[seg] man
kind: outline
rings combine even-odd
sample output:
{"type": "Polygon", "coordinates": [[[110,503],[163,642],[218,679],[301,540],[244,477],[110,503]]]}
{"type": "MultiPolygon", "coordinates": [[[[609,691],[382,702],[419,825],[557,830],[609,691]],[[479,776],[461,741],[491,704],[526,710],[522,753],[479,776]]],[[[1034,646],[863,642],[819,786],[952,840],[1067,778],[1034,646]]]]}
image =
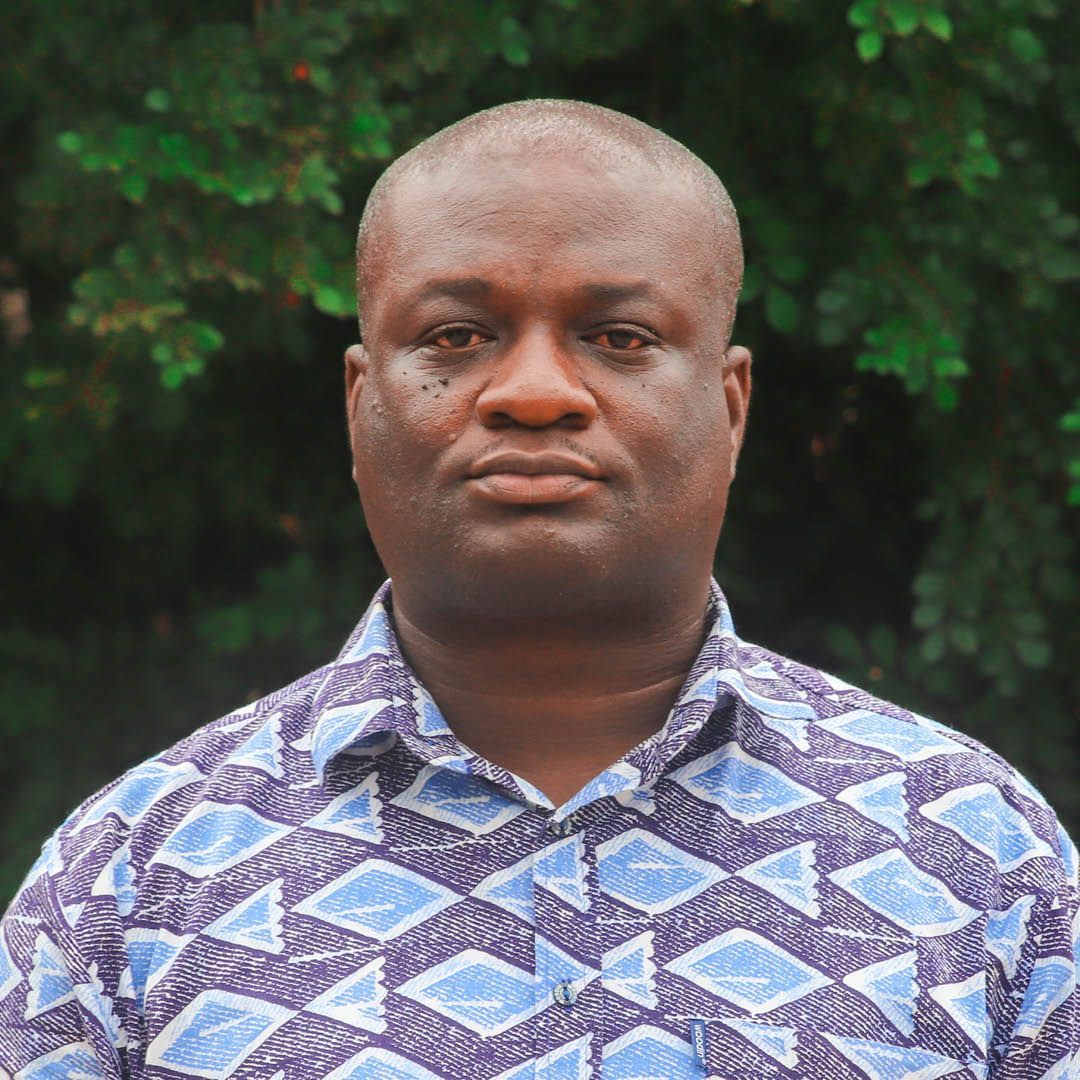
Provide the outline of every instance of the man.
{"type": "Polygon", "coordinates": [[[584,1078],[781,1077],[1066,1077],[1080,1040],[1076,851],[1036,791],[974,741],[737,638],[711,568],[750,399],[750,354],[729,341],[742,268],[736,216],[717,177],[682,146],[626,116],[574,102],[520,102],[478,114],[436,135],[389,168],[368,201],[357,252],[363,342],[346,353],[346,396],[354,471],[368,525],[390,577],[335,662],[171,747],[83,805],[48,844],[6,918],[0,965],[0,1065],[19,1076],[584,1078]]]}

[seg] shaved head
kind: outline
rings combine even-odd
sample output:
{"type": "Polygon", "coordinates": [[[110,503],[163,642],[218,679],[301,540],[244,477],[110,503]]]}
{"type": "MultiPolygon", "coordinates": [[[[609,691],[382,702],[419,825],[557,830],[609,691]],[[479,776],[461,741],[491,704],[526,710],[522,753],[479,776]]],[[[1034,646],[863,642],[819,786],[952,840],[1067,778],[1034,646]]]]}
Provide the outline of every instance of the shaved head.
{"type": "Polygon", "coordinates": [[[649,170],[665,181],[674,180],[695,192],[701,207],[701,229],[716,269],[717,298],[730,336],[744,266],[738,221],[731,199],[715,172],[685,146],[659,130],[619,112],[588,103],[566,100],[542,99],[507,103],[472,115],[432,135],[391,164],[373,187],[362,217],[357,242],[357,288],[361,332],[370,289],[379,277],[382,251],[387,247],[386,211],[398,186],[406,181],[454,169],[476,170],[515,158],[526,169],[530,162],[560,156],[608,174],[649,170]]]}

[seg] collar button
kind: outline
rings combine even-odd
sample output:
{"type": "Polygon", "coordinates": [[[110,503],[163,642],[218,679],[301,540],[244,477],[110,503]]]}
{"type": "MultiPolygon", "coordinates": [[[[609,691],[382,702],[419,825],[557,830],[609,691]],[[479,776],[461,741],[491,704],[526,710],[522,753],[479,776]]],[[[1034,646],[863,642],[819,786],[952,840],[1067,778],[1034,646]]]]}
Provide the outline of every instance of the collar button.
{"type": "Polygon", "coordinates": [[[564,837],[569,835],[575,831],[576,824],[572,816],[568,817],[560,821],[550,818],[547,823],[547,831],[555,836],[564,837]]]}

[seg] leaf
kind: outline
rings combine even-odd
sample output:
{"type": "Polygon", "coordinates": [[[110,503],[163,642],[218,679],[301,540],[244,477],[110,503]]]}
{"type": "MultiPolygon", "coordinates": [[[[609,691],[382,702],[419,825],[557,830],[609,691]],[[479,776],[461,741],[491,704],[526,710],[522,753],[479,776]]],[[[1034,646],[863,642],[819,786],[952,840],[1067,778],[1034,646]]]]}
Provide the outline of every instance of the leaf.
{"type": "Polygon", "coordinates": [[[931,162],[923,160],[912,162],[908,165],[907,174],[908,182],[914,187],[924,187],[933,180],[937,171],[935,165],[931,162]]]}
{"type": "Polygon", "coordinates": [[[867,29],[873,26],[877,18],[876,0],[857,0],[849,7],[846,18],[850,26],[859,29],[867,29]]]}
{"type": "Polygon", "coordinates": [[[889,667],[895,664],[897,660],[899,645],[896,633],[892,628],[884,624],[878,624],[871,628],[868,637],[869,646],[873,657],[884,666],[889,667]]]}
{"type": "Polygon", "coordinates": [[[152,111],[162,113],[168,111],[171,105],[171,95],[166,89],[160,88],[155,88],[148,91],[144,98],[144,103],[146,107],[152,111]]]}
{"type": "Polygon", "coordinates": [[[797,325],[799,316],[799,310],[796,302],[788,291],[777,285],[771,283],[766,287],[765,300],[765,310],[766,320],[772,328],[781,333],[787,334],[793,332],[797,325]]]}
{"type": "Polygon", "coordinates": [[[940,603],[927,601],[919,604],[914,609],[912,617],[913,624],[919,629],[924,630],[932,629],[941,623],[945,612],[945,606],[940,603]]]}
{"type": "Polygon", "coordinates": [[[778,279],[786,284],[792,284],[802,280],[806,275],[808,268],[806,260],[800,256],[788,253],[780,253],[770,257],[768,261],[769,268],[778,279]]]}
{"type": "Polygon", "coordinates": [[[966,655],[972,655],[978,650],[978,633],[973,625],[962,623],[951,625],[949,632],[950,639],[954,647],[960,652],[966,655]]]}
{"type": "Polygon", "coordinates": [[[917,5],[911,0],[892,0],[888,5],[888,10],[897,33],[903,36],[909,36],[919,27],[920,15],[917,5]]]}
{"type": "Polygon", "coordinates": [[[1014,613],[1011,617],[1011,622],[1019,634],[1031,638],[1037,638],[1047,630],[1047,620],[1038,610],[1031,610],[1014,613]]]}
{"type": "Polygon", "coordinates": [[[1018,637],[1014,642],[1015,651],[1025,665],[1034,668],[1044,668],[1049,665],[1051,658],[1051,649],[1047,640],[1018,637]]]}
{"type": "Polygon", "coordinates": [[[220,349],[223,345],[225,340],[224,336],[217,328],[205,323],[195,323],[192,327],[192,336],[195,347],[202,352],[211,352],[220,349]]]}
{"type": "Polygon", "coordinates": [[[925,570],[917,574],[913,582],[913,590],[918,596],[928,598],[937,598],[943,596],[948,589],[949,579],[947,575],[939,571],[925,570]]]}
{"type": "Polygon", "coordinates": [[[748,261],[745,267],[742,287],[739,298],[739,304],[746,304],[754,301],[761,292],[764,282],[764,278],[759,265],[756,261],[748,261]]]}
{"type": "Polygon", "coordinates": [[[517,19],[510,15],[503,17],[500,28],[502,37],[501,50],[504,59],[509,63],[516,66],[523,66],[528,64],[530,57],[529,38],[517,19]]]}
{"type": "Polygon", "coordinates": [[[176,390],[183,384],[186,379],[186,374],[183,365],[174,363],[167,366],[161,371],[160,381],[165,388],[171,390],[176,390]]]}
{"type": "Polygon", "coordinates": [[[884,46],[884,39],[882,33],[872,30],[860,32],[856,39],[855,46],[857,54],[863,62],[868,63],[878,59],[882,54],[884,46]]]}
{"type": "Polygon", "coordinates": [[[822,290],[818,293],[815,303],[818,311],[824,314],[834,314],[850,306],[851,294],[833,286],[822,290]]]}
{"type": "Polygon", "coordinates": [[[936,403],[943,411],[950,412],[954,410],[958,404],[959,400],[959,394],[955,386],[951,384],[938,382],[934,387],[934,398],[936,403]]]}
{"type": "Polygon", "coordinates": [[[1080,252],[1062,248],[1048,252],[1040,260],[1039,265],[1045,276],[1050,280],[1056,282],[1070,281],[1080,278],[1080,252]]]}
{"type": "Polygon", "coordinates": [[[129,173],[121,180],[121,189],[124,195],[132,201],[141,204],[144,200],[150,184],[145,176],[134,173],[129,173]]]}
{"type": "Polygon", "coordinates": [[[940,40],[946,42],[950,41],[953,35],[952,21],[944,10],[927,8],[922,11],[922,23],[931,34],[940,40]]]}
{"type": "Polygon", "coordinates": [[[324,285],[316,285],[314,292],[315,307],[327,314],[342,317],[348,317],[354,315],[355,302],[351,294],[332,286],[324,285]]]}
{"type": "Polygon", "coordinates": [[[1043,59],[1045,55],[1045,51],[1041,42],[1031,30],[1026,27],[1014,27],[1008,33],[1008,43],[1013,53],[1022,61],[1029,64],[1037,62],[1043,59]]]}
{"type": "Polygon", "coordinates": [[[831,651],[839,658],[847,664],[853,666],[864,666],[866,661],[865,649],[856,634],[848,627],[842,624],[830,624],[826,631],[826,641],[831,651]]]}
{"type": "Polygon", "coordinates": [[[933,664],[938,662],[944,657],[947,646],[946,636],[944,630],[936,629],[926,636],[923,640],[920,647],[921,654],[927,662],[933,664]]]}
{"type": "Polygon", "coordinates": [[[936,375],[947,378],[955,378],[967,375],[970,370],[968,364],[961,356],[934,356],[932,363],[932,369],[936,375]]]}
{"type": "Polygon", "coordinates": [[[57,136],[57,146],[66,153],[77,154],[82,150],[84,143],[83,137],[78,133],[74,131],[64,131],[57,136]]]}

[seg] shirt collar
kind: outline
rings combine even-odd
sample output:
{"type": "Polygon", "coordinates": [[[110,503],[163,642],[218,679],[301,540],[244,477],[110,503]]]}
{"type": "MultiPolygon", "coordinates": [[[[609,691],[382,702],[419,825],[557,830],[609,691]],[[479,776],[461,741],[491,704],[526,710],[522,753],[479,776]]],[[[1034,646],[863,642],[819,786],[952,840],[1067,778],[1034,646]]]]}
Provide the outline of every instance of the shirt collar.
{"type": "MultiPolygon", "coordinates": [[[[330,762],[340,755],[376,755],[400,740],[427,763],[479,775],[513,791],[526,801],[551,806],[543,795],[520,778],[472,753],[455,737],[436,704],[404,659],[393,627],[391,582],[383,584],[335,661],[326,668],[313,700],[312,758],[319,777],[324,779],[330,762]]],[[[649,789],[719,708],[738,702],[797,746],[805,740],[806,724],[817,715],[803,692],[783,676],[764,651],[744,646],[736,636],[727,601],[714,580],[705,612],[706,637],[663,728],[587,784],[561,811],[566,813],[606,795],[648,811],[649,789]]]]}

